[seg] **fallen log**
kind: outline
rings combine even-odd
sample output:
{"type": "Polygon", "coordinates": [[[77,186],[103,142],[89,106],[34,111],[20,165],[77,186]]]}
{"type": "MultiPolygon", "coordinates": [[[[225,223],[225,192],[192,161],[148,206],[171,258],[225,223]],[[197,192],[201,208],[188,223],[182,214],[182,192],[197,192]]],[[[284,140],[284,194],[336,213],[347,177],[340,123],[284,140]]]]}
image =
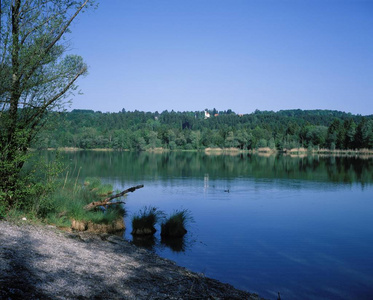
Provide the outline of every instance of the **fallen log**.
{"type": "Polygon", "coordinates": [[[109,202],[112,200],[119,197],[123,196],[128,193],[130,192],[134,192],[134,191],[143,187],[145,186],[143,185],[139,185],[127,189],[117,194],[111,196],[101,201],[92,202],[85,206],[84,209],[87,210],[91,210],[97,207],[98,206],[106,206],[112,204],[121,203],[125,203],[123,202],[109,202]]]}

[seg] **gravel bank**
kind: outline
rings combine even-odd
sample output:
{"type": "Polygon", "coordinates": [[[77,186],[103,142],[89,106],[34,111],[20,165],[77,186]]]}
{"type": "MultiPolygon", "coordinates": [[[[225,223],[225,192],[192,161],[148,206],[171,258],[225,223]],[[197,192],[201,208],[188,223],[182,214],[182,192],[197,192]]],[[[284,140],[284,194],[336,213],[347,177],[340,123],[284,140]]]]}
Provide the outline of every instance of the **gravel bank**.
{"type": "Polygon", "coordinates": [[[83,233],[71,233],[63,232],[51,226],[44,226],[24,224],[20,226],[2,221],[0,225],[0,299],[245,299],[258,300],[263,299],[256,295],[247,293],[236,289],[231,286],[189,271],[171,262],[145,250],[140,249],[119,237],[108,235],[95,235],[83,233]]]}

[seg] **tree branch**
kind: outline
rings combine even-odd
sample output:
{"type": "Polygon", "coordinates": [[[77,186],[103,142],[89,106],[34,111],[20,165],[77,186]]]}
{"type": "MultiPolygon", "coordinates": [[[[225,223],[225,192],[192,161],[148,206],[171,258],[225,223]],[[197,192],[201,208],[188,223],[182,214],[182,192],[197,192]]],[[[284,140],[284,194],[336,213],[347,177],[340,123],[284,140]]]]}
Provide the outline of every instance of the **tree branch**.
{"type": "MultiPolygon", "coordinates": [[[[90,0],[85,0],[81,5],[76,11],[73,16],[69,19],[65,25],[49,45],[47,45],[44,51],[44,56],[49,53],[49,52],[52,48],[60,39],[69,27],[70,25],[80,12],[87,4],[90,0]]],[[[34,65],[27,74],[21,74],[20,77],[24,77],[24,81],[26,81],[26,82],[30,79],[32,75],[40,65],[41,64],[44,57],[42,57],[39,61],[34,64],[34,65]]]]}
{"type": "MultiPolygon", "coordinates": [[[[104,206],[112,204],[116,204],[114,203],[109,202],[114,199],[122,196],[130,192],[134,192],[134,191],[143,187],[145,186],[143,185],[138,185],[136,186],[135,186],[125,190],[120,193],[116,194],[104,199],[105,200],[101,201],[92,202],[84,207],[85,210],[91,210],[98,206],[104,206]]],[[[119,203],[123,203],[125,202],[121,202],[119,203]]]]}
{"type": "MultiPolygon", "coordinates": [[[[86,68],[82,68],[79,72],[80,73],[76,74],[74,78],[67,84],[63,90],[62,90],[48,101],[45,102],[40,108],[27,122],[29,124],[33,123],[38,117],[41,117],[45,112],[49,106],[59,98],[64,95],[67,91],[74,83],[86,70],[86,68]]],[[[33,124],[32,127],[33,128],[37,125],[35,124],[33,124]]]]}

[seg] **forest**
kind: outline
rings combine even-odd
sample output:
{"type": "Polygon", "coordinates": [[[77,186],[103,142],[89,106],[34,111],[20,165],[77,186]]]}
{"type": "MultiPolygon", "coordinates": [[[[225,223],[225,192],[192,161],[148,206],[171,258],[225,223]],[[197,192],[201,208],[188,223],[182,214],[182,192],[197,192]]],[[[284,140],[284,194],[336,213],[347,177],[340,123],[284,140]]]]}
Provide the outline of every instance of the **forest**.
{"type": "Polygon", "coordinates": [[[302,147],[309,149],[373,149],[373,115],[365,116],[330,110],[282,110],[277,112],[257,110],[250,114],[237,114],[229,109],[224,111],[212,110],[181,112],[169,111],[157,112],[129,111],[124,109],[116,113],[106,113],[90,110],[73,110],[69,112],[52,112],[47,116],[55,121],[49,122],[39,134],[32,148],[41,149],[64,147],[71,147],[85,149],[94,149],[103,148],[107,149],[141,151],[159,148],[174,150],[199,150],[207,148],[235,148],[243,150],[252,150],[264,147],[280,150],[302,147]]]}

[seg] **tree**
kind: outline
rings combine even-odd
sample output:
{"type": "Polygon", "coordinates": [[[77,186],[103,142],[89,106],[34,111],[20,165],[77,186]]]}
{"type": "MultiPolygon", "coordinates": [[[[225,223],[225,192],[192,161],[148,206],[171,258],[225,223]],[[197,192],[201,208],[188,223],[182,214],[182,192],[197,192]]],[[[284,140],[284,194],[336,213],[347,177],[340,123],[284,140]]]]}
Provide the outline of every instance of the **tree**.
{"type": "Polygon", "coordinates": [[[141,131],[142,130],[136,130],[138,131],[134,132],[132,137],[133,141],[133,150],[138,151],[144,151],[146,148],[147,143],[146,142],[141,131]]]}
{"type": "Polygon", "coordinates": [[[357,127],[354,139],[354,141],[356,148],[373,148],[373,120],[368,120],[364,118],[362,120],[357,127]]]}
{"type": "Polygon", "coordinates": [[[237,141],[240,149],[242,149],[247,150],[249,145],[250,145],[251,141],[251,137],[247,131],[243,129],[241,129],[237,131],[236,136],[237,141]]]}
{"type": "Polygon", "coordinates": [[[233,132],[234,131],[229,131],[225,139],[225,146],[229,148],[234,147],[238,147],[239,144],[233,132]]]}
{"type": "Polygon", "coordinates": [[[199,131],[192,131],[190,135],[191,143],[193,146],[193,148],[199,150],[200,148],[201,136],[201,132],[199,131]]]}
{"type": "Polygon", "coordinates": [[[334,150],[337,146],[337,149],[340,143],[339,137],[340,138],[341,136],[340,131],[341,133],[341,127],[342,125],[340,120],[338,119],[334,119],[334,120],[330,125],[328,128],[327,135],[327,145],[330,149],[334,150]]]}
{"type": "Polygon", "coordinates": [[[76,82],[78,78],[86,73],[87,68],[81,57],[76,55],[64,55],[70,46],[65,38],[71,24],[82,11],[93,5],[93,0],[4,0],[0,2],[1,7],[0,16],[0,122],[0,200],[3,204],[11,206],[14,202],[16,190],[19,185],[20,172],[26,160],[28,148],[38,132],[47,121],[48,112],[54,109],[62,108],[76,88],[76,82]]]}
{"type": "Polygon", "coordinates": [[[328,132],[328,128],[324,126],[320,126],[310,125],[312,126],[308,126],[305,128],[306,132],[305,137],[308,146],[315,146],[324,147],[328,132]]]}
{"type": "Polygon", "coordinates": [[[352,149],[354,145],[354,139],[356,132],[356,127],[357,127],[355,123],[352,119],[348,119],[350,120],[345,120],[343,125],[345,129],[345,141],[344,148],[347,149],[352,149]]]}

